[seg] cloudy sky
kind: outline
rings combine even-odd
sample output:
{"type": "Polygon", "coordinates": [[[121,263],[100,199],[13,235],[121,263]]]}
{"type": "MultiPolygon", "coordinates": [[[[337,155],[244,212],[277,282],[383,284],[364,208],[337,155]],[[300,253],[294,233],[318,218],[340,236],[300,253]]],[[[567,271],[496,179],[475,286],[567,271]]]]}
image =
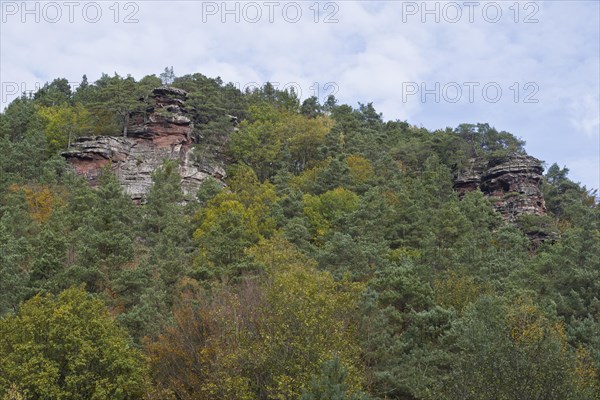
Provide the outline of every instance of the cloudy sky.
{"type": "Polygon", "coordinates": [[[254,2],[190,1],[83,1],[27,2],[2,0],[0,35],[1,107],[5,107],[17,94],[61,76],[76,84],[84,73],[93,82],[104,72],[141,77],[162,72],[165,66],[173,66],[176,76],[196,72],[236,83],[240,88],[278,81],[279,87],[294,86],[303,98],[316,94],[321,100],[333,93],[342,103],[372,102],[386,119],[398,119],[430,129],[454,127],[461,123],[487,122],[498,129],[508,131],[527,141],[526,151],[550,164],[556,162],[571,169],[571,178],[593,188],[600,188],[600,3],[596,1],[396,1],[372,2],[258,1],[254,2]]]}

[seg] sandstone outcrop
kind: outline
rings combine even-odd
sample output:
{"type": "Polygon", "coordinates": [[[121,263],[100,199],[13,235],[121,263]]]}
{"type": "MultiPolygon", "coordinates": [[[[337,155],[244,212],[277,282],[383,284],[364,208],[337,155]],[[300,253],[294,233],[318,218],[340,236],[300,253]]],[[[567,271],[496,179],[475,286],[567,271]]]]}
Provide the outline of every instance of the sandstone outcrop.
{"type": "Polygon", "coordinates": [[[517,154],[512,154],[508,156],[489,160],[471,159],[468,167],[459,173],[454,179],[454,188],[461,196],[470,191],[479,189],[490,198],[496,210],[508,221],[515,221],[518,216],[526,214],[533,215],[546,215],[546,209],[541,187],[543,168],[540,160],[527,155],[517,154]]]}
{"type": "Polygon", "coordinates": [[[183,192],[187,194],[194,194],[209,175],[221,181],[225,176],[224,162],[202,162],[194,158],[192,152],[193,123],[185,107],[187,94],[184,90],[168,87],[155,88],[146,102],[145,111],[136,113],[130,116],[127,137],[107,136],[85,137],[79,138],[70,149],[62,154],[73,167],[77,173],[87,178],[92,186],[97,185],[99,176],[106,165],[114,172],[124,189],[137,203],[143,202],[152,184],[151,174],[168,159],[178,161],[183,192]]]}

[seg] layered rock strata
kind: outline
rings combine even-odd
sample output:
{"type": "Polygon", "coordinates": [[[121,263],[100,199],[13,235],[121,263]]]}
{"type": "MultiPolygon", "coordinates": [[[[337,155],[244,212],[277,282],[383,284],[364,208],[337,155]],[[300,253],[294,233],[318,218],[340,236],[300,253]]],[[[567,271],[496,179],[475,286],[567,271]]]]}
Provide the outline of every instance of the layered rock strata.
{"type": "Polygon", "coordinates": [[[490,198],[496,210],[500,212],[504,219],[513,221],[519,216],[524,214],[537,215],[546,215],[545,203],[541,189],[541,184],[543,177],[543,168],[539,159],[526,155],[512,154],[506,157],[493,159],[486,161],[479,159],[470,160],[469,166],[455,177],[454,188],[461,196],[470,191],[479,189],[490,198]]]}
{"type": "Polygon", "coordinates": [[[131,115],[129,124],[127,137],[108,136],[82,137],[67,151],[62,154],[73,167],[77,173],[87,178],[92,186],[96,186],[103,169],[107,166],[114,172],[125,191],[138,203],[143,202],[152,184],[151,174],[167,160],[177,160],[184,194],[194,194],[203,182],[210,176],[220,180],[225,176],[224,164],[219,162],[204,163],[194,160],[191,149],[193,124],[185,107],[186,92],[177,88],[161,87],[154,90],[147,101],[145,110],[131,115]]]}

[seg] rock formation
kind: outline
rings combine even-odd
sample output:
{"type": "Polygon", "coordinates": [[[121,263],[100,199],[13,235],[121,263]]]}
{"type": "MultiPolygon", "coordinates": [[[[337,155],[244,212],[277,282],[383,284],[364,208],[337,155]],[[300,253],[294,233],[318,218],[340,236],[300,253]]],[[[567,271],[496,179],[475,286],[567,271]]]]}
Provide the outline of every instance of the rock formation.
{"type": "Polygon", "coordinates": [[[543,176],[543,168],[539,160],[531,156],[518,154],[512,154],[506,157],[494,158],[489,160],[471,159],[468,167],[456,176],[454,182],[454,188],[461,196],[470,191],[479,189],[489,197],[497,211],[499,211],[505,220],[514,221],[519,216],[524,214],[537,215],[545,215],[546,211],[544,199],[540,188],[543,176]]]}
{"type": "Polygon", "coordinates": [[[185,194],[194,194],[204,180],[211,176],[219,180],[225,177],[224,163],[218,162],[204,163],[194,159],[191,149],[193,124],[185,107],[186,91],[169,87],[161,87],[153,90],[147,102],[145,111],[131,114],[127,137],[106,136],[86,137],[79,138],[70,149],[62,154],[78,173],[87,178],[92,186],[96,185],[103,168],[108,164],[126,191],[137,203],[143,202],[152,184],[151,173],[167,160],[176,160],[179,164],[179,170],[182,180],[182,188],[185,194]]]}

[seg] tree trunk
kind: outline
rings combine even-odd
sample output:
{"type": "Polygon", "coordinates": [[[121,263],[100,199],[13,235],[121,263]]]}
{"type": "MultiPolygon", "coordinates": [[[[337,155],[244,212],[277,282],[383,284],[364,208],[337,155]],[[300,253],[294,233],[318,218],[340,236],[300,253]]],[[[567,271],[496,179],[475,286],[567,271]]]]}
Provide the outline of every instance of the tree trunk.
{"type": "Polygon", "coordinates": [[[127,137],[128,130],[129,118],[129,113],[128,111],[125,115],[124,122],[123,133],[123,137],[127,137]]]}

